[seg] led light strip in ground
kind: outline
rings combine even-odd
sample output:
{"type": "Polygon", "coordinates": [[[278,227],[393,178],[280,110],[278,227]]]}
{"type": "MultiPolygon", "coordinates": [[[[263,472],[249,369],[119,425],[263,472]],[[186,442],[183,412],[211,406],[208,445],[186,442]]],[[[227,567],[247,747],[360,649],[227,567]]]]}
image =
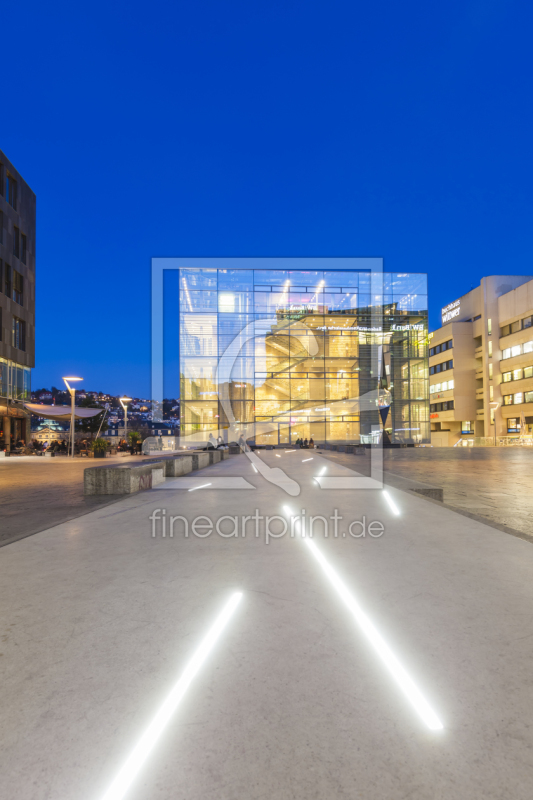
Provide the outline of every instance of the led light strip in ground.
{"type": "Polygon", "coordinates": [[[313,460],[313,458],[310,458],[302,460],[302,463],[305,463],[306,461],[313,460]]]}
{"type": "Polygon", "coordinates": [[[124,797],[158,740],[188,688],[231,617],[242,597],[242,592],[236,592],[231,596],[198,648],[179,679],[161,706],[106,793],[102,796],[102,800],[120,800],[124,797]]]}
{"type": "Polygon", "coordinates": [[[387,491],[385,490],[384,489],[383,494],[384,496],[391,509],[395,515],[399,515],[400,513],[399,509],[397,507],[387,491]]]}
{"type": "Polygon", "coordinates": [[[206,484],[194,487],[188,490],[190,492],[195,491],[195,490],[207,487],[211,485],[211,483],[208,483],[206,484]]]}
{"type": "MultiPolygon", "coordinates": [[[[320,565],[333,586],[345,604],[355,617],[356,621],[402,691],[428,728],[435,731],[444,729],[442,724],[406,671],[338,575],[322,554],[313,540],[303,534],[302,539],[320,565]]],[[[284,510],[291,515],[289,508],[284,505],[284,510]]],[[[295,525],[299,528],[299,522],[295,525]]]]}

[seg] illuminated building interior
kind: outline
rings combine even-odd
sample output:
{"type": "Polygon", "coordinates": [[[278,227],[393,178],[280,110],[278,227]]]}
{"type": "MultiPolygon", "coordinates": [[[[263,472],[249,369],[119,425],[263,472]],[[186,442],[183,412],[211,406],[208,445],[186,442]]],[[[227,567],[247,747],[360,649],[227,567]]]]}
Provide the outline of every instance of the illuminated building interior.
{"type": "Polygon", "coordinates": [[[373,426],[380,426],[376,390],[383,391],[393,399],[384,426],[387,441],[394,443],[428,441],[429,435],[427,336],[427,295],[425,274],[384,273],[382,294],[371,296],[370,271],[310,271],[184,268],[180,270],[180,366],[181,436],[186,437],[203,434],[234,438],[237,431],[256,444],[293,444],[298,439],[312,438],[317,442],[357,443],[368,441],[373,426]]]}

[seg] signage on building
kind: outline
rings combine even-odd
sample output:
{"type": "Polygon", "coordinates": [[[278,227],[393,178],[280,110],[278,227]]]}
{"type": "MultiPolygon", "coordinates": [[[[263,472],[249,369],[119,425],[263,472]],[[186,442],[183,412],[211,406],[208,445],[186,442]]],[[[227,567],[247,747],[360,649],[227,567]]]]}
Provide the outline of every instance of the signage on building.
{"type": "Polygon", "coordinates": [[[416,324],[407,324],[401,325],[391,324],[391,331],[423,331],[424,327],[423,323],[418,323],[416,324]]]}
{"type": "Polygon", "coordinates": [[[456,300],[445,307],[441,309],[442,325],[450,321],[456,317],[460,315],[460,300],[456,300]]]}
{"type": "Polygon", "coordinates": [[[440,417],[438,413],[432,413],[431,415],[430,413],[430,418],[432,419],[440,417]]]}

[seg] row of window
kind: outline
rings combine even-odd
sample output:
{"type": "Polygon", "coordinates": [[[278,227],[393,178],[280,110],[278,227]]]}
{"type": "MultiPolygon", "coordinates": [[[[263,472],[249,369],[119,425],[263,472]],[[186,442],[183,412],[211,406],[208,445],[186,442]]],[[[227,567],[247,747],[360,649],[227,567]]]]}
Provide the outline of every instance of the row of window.
{"type": "Polygon", "coordinates": [[[504,395],[503,400],[503,405],[512,405],[516,404],[529,403],[533,402],[533,391],[529,391],[527,392],[520,392],[508,395],[504,395]]]}
{"type": "Polygon", "coordinates": [[[533,352],[533,341],[522,344],[516,345],[510,348],[507,348],[502,351],[502,360],[518,356],[525,353],[533,352]]]}
{"type": "Polygon", "coordinates": [[[21,260],[26,265],[27,253],[27,239],[26,235],[21,233],[18,227],[14,226],[13,247],[13,255],[21,260]]]}
{"type": "Polygon", "coordinates": [[[503,373],[502,378],[503,382],[508,382],[516,380],[520,380],[524,378],[533,378],[533,366],[529,366],[531,367],[520,368],[509,372],[503,373]]]}
{"type": "MultiPolygon", "coordinates": [[[[17,317],[13,317],[12,326],[12,346],[22,351],[26,351],[26,325],[25,321],[20,319],[17,317]]],[[[2,324],[2,310],[0,307],[0,342],[2,339],[2,333],[3,329],[2,324]]]]}
{"type": "Polygon", "coordinates": [[[512,333],[518,332],[523,329],[531,328],[533,324],[533,318],[530,314],[530,316],[523,318],[512,323],[508,325],[501,327],[500,332],[500,337],[506,336],[512,333]]]}
{"type": "Polygon", "coordinates": [[[453,389],[454,387],[454,379],[449,381],[432,385],[430,385],[430,394],[442,392],[453,389]]]}
{"type": "Polygon", "coordinates": [[[17,181],[5,170],[4,165],[0,162],[0,195],[4,196],[8,203],[16,210],[17,208],[17,181]]]}
{"type": "Polygon", "coordinates": [[[430,367],[429,372],[430,375],[436,374],[446,370],[453,369],[453,360],[449,360],[430,367]]]}
{"type": "Polygon", "coordinates": [[[450,401],[432,404],[430,404],[430,413],[434,413],[442,411],[448,411],[454,409],[454,401],[452,400],[450,401]]]}
{"type": "Polygon", "coordinates": [[[0,258],[0,293],[2,289],[7,296],[21,306],[24,304],[24,280],[22,275],[6,263],[3,264],[0,258]]]}
{"type": "Polygon", "coordinates": [[[452,349],[453,345],[453,340],[449,340],[445,342],[430,349],[429,353],[430,357],[438,354],[447,350],[452,349]]]}

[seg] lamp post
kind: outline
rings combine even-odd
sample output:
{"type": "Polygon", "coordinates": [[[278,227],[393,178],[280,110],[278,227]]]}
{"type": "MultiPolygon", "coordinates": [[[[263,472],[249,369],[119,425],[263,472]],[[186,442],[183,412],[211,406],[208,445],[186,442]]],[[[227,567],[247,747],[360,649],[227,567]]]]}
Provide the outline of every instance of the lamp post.
{"type": "Polygon", "coordinates": [[[125,419],[124,434],[126,442],[126,447],[127,445],[127,403],[132,401],[131,400],[133,399],[125,396],[120,398],[119,399],[119,403],[120,402],[124,410],[125,415],[125,419]]]}
{"type": "Polygon", "coordinates": [[[500,403],[495,401],[489,403],[490,407],[494,409],[492,417],[493,421],[494,429],[494,444],[495,448],[497,446],[496,441],[496,424],[495,415],[496,411],[500,405],[500,403]]]}
{"type": "Polygon", "coordinates": [[[80,381],[84,378],[70,376],[68,377],[63,377],[63,379],[71,396],[71,423],[70,427],[71,441],[71,457],[74,457],[75,423],[75,387],[71,387],[67,381],[80,381]]]}

